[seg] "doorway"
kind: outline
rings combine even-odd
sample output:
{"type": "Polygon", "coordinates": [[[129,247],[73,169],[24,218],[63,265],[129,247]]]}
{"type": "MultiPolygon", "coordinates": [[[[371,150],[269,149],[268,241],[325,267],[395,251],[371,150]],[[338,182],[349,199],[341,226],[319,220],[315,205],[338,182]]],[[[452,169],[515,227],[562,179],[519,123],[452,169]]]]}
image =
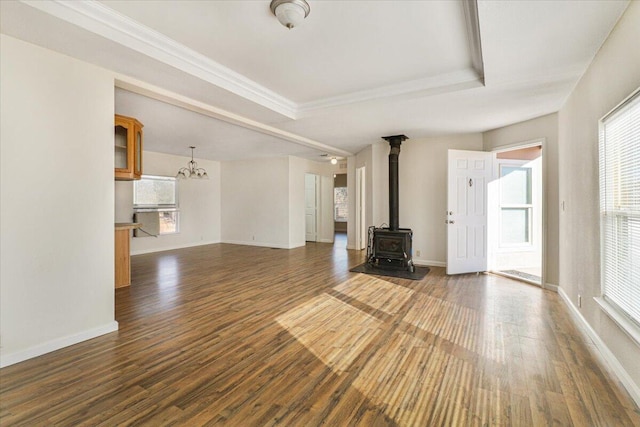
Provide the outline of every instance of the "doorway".
{"type": "Polygon", "coordinates": [[[347,248],[347,231],[348,209],[347,175],[346,173],[336,173],[334,176],[334,228],[335,237],[334,242],[335,247],[347,248]]]}
{"type": "Polygon", "coordinates": [[[488,190],[489,203],[488,208],[489,235],[488,242],[490,271],[538,285],[542,284],[543,263],[542,250],[543,246],[542,229],[543,205],[542,160],[543,153],[541,141],[495,152],[493,172],[494,176],[488,190]]]}

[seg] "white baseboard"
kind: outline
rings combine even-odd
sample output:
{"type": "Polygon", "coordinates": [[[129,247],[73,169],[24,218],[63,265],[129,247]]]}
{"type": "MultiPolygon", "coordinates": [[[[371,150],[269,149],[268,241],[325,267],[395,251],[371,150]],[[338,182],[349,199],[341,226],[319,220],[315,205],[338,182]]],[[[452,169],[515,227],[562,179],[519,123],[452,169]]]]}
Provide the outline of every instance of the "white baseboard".
{"type": "Polygon", "coordinates": [[[593,342],[600,353],[602,359],[607,363],[609,367],[614,373],[638,406],[640,406],[640,387],[633,380],[615,356],[602,340],[600,337],[584,318],[577,308],[572,304],[568,296],[561,287],[557,287],[558,293],[569,309],[573,319],[587,334],[593,342]]]}
{"type": "Polygon", "coordinates": [[[118,330],[118,321],[113,321],[108,324],[72,335],[60,338],[16,352],[4,355],[0,355],[0,368],[12,365],[51,352],[109,333],[114,332],[118,330]]]}
{"type": "Polygon", "coordinates": [[[423,259],[417,258],[413,258],[412,260],[415,265],[422,266],[447,267],[446,266],[446,262],[430,260],[423,259]]]}
{"type": "Polygon", "coordinates": [[[554,284],[548,283],[544,283],[542,286],[542,288],[548,290],[556,292],[559,292],[559,286],[554,284]]]}
{"type": "Polygon", "coordinates": [[[190,243],[178,245],[173,245],[164,247],[150,248],[151,249],[133,250],[131,251],[131,255],[141,255],[143,254],[159,252],[186,248],[207,245],[221,243],[220,239],[215,241],[199,241],[194,243],[190,243]]]}
{"type": "Polygon", "coordinates": [[[333,239],[322,239],[318,240],[318,242],[323,243],[334,243],[333,239]]]}

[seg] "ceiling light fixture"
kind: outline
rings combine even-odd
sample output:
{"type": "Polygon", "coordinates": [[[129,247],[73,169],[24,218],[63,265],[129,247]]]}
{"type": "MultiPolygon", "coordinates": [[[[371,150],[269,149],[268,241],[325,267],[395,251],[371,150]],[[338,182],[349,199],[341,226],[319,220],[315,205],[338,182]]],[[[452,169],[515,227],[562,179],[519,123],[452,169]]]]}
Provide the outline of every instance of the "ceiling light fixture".
{"type": "Polygon", "coordinates": [[[209,176],[204,168],[199,168],[197,164],[194,160],[193,151],[196,147],[194,146],[190,146],[192,153],[192,159],[188,163],[188,167],[181,167],[176,175],[176,179],[188,179],[186,178],[195,179],[209,179],[209,176]]]}
{"type": "Polygon", "coordinates": [[[336,165],[338,162],[337,158],[336,157],[332,157],[330,162],[331,162],[332,165],[336,165]]]}
{"type": "Polygon", "coordinates": [[[273,13],[281,24],[289,29],[293,28],[300,24],[310,13],[310,7],[306,0],[272,0],[270,4],[270,8],[273,13]]]}

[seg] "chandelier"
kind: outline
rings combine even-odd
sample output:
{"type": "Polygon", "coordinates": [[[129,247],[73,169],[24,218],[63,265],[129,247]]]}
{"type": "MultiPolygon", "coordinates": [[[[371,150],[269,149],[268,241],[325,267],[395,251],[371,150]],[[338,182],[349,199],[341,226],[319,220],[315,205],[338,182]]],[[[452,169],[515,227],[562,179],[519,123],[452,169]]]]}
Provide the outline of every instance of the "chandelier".
{"type": "Polygon", "coordinates": [[[273,13],[281,24],[289,29],[293,28],[302,22],[310,13],[310,8],[308,3],[304,0],[272,0],[270,4],[270,8],[273,13]]]}
{"type": "Polygon", "coordinates": [[[190,146],[192,153],[192,159],[188,163],[188,167],[181,167],[176,175],[176,179],[188,179],[186,178],[195,179],[209,179],[209,176],[204,168],[199,168],[197,164],[193,158],[193,150],[197,147],[193,146],[190,146]]]}

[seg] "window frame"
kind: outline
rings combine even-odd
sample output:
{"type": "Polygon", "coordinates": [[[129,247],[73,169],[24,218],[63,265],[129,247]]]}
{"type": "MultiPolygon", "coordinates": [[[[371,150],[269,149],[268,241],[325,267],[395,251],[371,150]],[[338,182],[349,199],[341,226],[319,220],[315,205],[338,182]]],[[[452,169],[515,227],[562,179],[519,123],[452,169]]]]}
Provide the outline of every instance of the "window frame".
{"type": "MultiPolygon", "coordinates": [[[[638,88],[623,101],[598,121],[599,130],[598,140],[599,158],[599,192],[600,258],[601,296],[593,298],[600,307],[636,344],[640,345],[640,314],[637,318],[618,303],[613,295],[616,291],[606,292],[611,286],[607,267],[608,257],[615,256],[617,252],[609,253],[607,249],[611,246],[618,247],[618,234],[609,236],[607,227],[611,227],[610,217],[615,216],[613,223],[617,224],[621,221],[638,221],[640,217],[640,203],[628,203],[624,207],[618,206],[619,190],[618,186],[607,183],[608,172],[611,168],[619,173],[620,169],[624,166],[622,162],[612,162],[607,157],[607,142],[608,142],[606,129],[613,119],[618,118],[632,107],[640,108],[640,88],[638,88]],[[610,237],[615,239],[614,243],[609,241],[610,237]],[[609,193],[614,193],[612,197],[609,193]]],[[[631,239],[639,238],[640,234],[633,226],[627,225],[631,239]]],[[[634,151],[640,152],[640,147],[633,146],[634,151]]],[[[631,176],[639,172],[632,168],[631,176]]],[[[624,164],[636,165],[632,161],[624,164]]],[[[628,293],[633,294],[633,286],[628,293]]],[[[616,266],[616,272],[621,269],[616,266]]],[[[633,266],[633,258],[630,265],[633,266]]],[[[616,228],[620,228],[619,224],[616,228]]]]}
{"type": "Polygon", "coordinates": [[[534,214],[533,191],[533,166],[524,166],[530,162],[530,160],[499,159],[498,166],[499,196],[498,196],[499,210],[500,214],[498,219],[500,234],[498,242],[498,247],[504,249],[528,249],[533,248],[534,244],[533,235],[534,214]],[[530,202],[525,204],[507,203],[503,203],[502,171],[503,167],[526,169],[527,175],[528,189],[530,202]],[[528,239],[526,242],[512,243],[507,243],[503,242],[503,218],[502,214],[504,209],[525,209],[527,213],[527,235],[528,239]]]}
{"type": "Polygon", "coordinates": [[[341,186],[343,187],[334,187],[334,222],[347,223],[348,221],[348,191],[346,186],[341,186]],[[339,189],[345,189],[346,195],[346,199],[345,203],[346,207],[347,215],[344,219],[340,218],[339,219],[337,215],[338,213],[338,205],[336,201],[336,190],[338,190],[339,189]]]}
{"type": "Polygon", "coordinates": [[[160,214],[166,212],[173,212],[175,219],[175,230],[168,232],[162,232],[162,227],[158,230],[159,235],[168,235],[180,233],[180,220],[179,197],[179,191],[178,180],[174,177],[170,176],[152,175],[142,175],[140,180],[134,180],[133,197],[133,207],[134,213],[151,212],[157,212],[159,216],[159,222],[162,223],[162,219],[160,218],[160,214]],[[174,183],[174,203],[169,204],[165,203],[153,204],[137,204],[137,184],[143,180],[169,181],[174,183]]]}

